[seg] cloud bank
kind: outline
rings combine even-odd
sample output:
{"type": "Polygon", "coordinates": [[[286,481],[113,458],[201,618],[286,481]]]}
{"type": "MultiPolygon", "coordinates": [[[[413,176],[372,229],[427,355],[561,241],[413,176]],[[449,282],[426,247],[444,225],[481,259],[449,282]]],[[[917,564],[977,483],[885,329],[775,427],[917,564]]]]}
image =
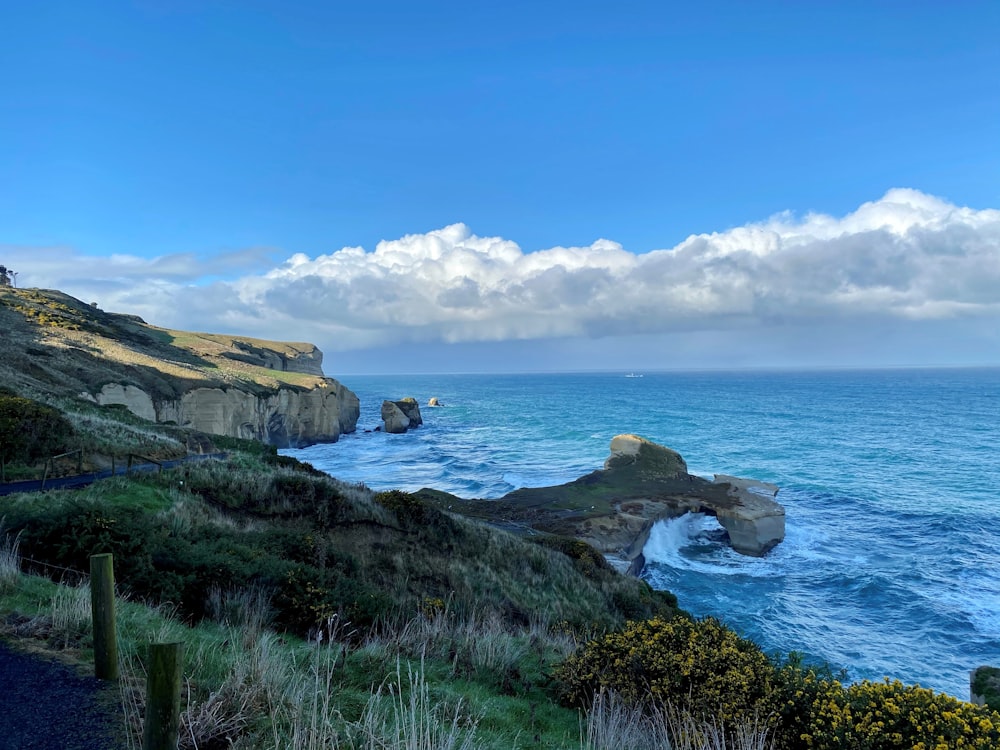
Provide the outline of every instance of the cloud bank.
{"type": "Polygon", "coordinates": [[[962,319],[1000,319],[1000,209],[974,210],[910,189],[894,189],[845,216],[780,214],[761,222],[709,234],[693,235],[674,247],[636,255],[614,241],[601,239],[586,247],[562,247],[526,252],[510,239],[477,236],[463,223],[379,243],[372,251],[353,246],[313,257],[299,253],[275,266],[272,251],[251,250],[203,259],[190,254],[147,259],[133,256],[89,258],[67,249],[0,248],[0,260],[20,272],[19,285],[56,287],[110,310],[137,313],[156,324],[187,329],[227,331],[272,338],[316,341],[328,352],[398,345],[597,338],[692,332],[757,331],[789,324],[804,326],[856,321],[944,321],[962,319]]]}

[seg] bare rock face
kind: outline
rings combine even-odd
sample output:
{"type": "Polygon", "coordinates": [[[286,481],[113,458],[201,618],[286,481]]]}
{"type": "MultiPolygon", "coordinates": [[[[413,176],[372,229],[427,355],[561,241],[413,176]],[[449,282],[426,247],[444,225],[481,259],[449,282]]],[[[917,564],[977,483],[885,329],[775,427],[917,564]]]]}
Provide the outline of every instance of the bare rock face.
{"type": "MultiPolygon", "coordinates": [[[[117,383],[110,383],[103,386],[101,390],[92,400],[101,405],[112,405],[116,404],[125,406],[129,411],[141,418],[156,422],[156,410],[152,398],[142,389],[132,385],[124,385],[117,383]]],[[[85,397],[90,395],[85,393],[85,397]]]]}
{"type": "Polygon", "coordinates": [[[388,400],[384,400],[381,409],[381,417],[384,423],[384,431],[388,433],[397,434],[401,434],[406,432],[410,425],[410,420],[396,402],[388,400]]]}
{"type": "Polygon", "coordinates": [[[172,421],[207,433],[259,440],[280,447],[299,447],[322,442],[336,442],[342,434],[355,431],[360,410],[357,396],[337,381],[327,378],[320,387],[307,390],[284,388],[272,394],[259,396],[249,392],[232,388],[198,388],[187,392],[178,400],[162,404],[157,411],[157,421],[172,421]]]}
{"type": "Polygon", "coordinates": [[[714,483],[728,486],[727,494],[737,501],[730,507],[717,509],[716,514],[719,523],[727,530],[733,550],[754,556],[761,556],[783,540],[785,532],[785,510],[774,499],[779,489],[775,485],[754,480],[716,474],[714,483]]]}
{"type": "Polygon", "coordinates": [[[262,395],[234,387],[217,387],[195,388],[182,394],[179,399],[157,402],[143,390],[133,385],[106,384],[93,399],[100,404],[122,404],[139,417],[158,422],[171,422],[206,433],[258,440],[279,447],[300,447],[321,442],[336,442],[341,435],[355,430],[360,411],[358,397],[335,379],[323,378],[319,387],[310,389],[284,388],[262,395]]]}
{"type": "Polygon", "coordinates": [[[323,358],[322,351],[310,344],[286,344],[283,350],[278,350],[240,339],[233,339],[230,350],[219,353],[222,357],[273,370],[323,376],[322,362],[323,358]]]}
{"type": "Polygon", "coordinates": [[[384,400],[381,409],[381,417],[384,422],[386,432],[396,434],[404,433],[409,429],[417,427],[423,423],[418,404],[414,398],[406,398],[398,401],[384,400]]]}

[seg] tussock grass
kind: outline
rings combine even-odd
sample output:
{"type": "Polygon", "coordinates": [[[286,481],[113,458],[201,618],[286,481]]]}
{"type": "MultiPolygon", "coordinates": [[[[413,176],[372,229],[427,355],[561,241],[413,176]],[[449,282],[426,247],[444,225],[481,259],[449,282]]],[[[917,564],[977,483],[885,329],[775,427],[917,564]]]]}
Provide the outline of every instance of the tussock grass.
{"type": "Polygon", "coordinates": [[[64,649],[87,641],[91,636],[91,600],[89,580],[75,586],[59,586],[52,596],[50,606],[51,631],[49,635],[49,641],[64,649]]]}
{"type": "Polygon", "coordinates": [[[13,534],[5,533],[5,518],[0,518],[0,594],[14,587],[21,574],[20,537],[20,532],[13,534]]]}
{"type": "Polygon", "coordinates": [[[451,705],[441,704],[433,698],[425,675],[423,662],[417,667],[407,665],[404,683],[401,666],[398,661],[394,681],[383,683],[373,694],[360,720],[349,726],[348,731],[358,738],[349,745],[358,750],[374,750],[387,747],[402,750],[474,750],[480,746],[476,741],[476,730],[481,717],[468,710],[461,698],[451,705]]]}
{"type": "Polygon", "coordinates": [[[697,719],[691,714],[672,707],[649,703],[644,705],[625,701],[615,693],[602,691],[596,697],[583,723],[580,750],[770,750],[775,746],[767,727],[755,718],[741,720],[729,729],[715,719],[697,719]]]}
{"type": "Polygon", "coordinates": [[[78,446],[85,449],[89,455],[95,455],[110,463],[110,456],[117,456],[121,461],[129,452],[159,458],[171,458],[183,456],[187,453],[186,444],[163,428],[135,417],[125,410],[102,410],[98,407],[87,408],[77,404],[75,408],[64,408],[63,412],[76,431],[78,446]]]}

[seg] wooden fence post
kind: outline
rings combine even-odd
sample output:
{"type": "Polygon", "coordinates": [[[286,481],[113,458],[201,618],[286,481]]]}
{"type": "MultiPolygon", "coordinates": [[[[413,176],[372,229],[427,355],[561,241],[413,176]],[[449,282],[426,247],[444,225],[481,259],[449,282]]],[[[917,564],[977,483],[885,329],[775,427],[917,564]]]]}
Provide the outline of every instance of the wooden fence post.
{"type": "Polygon", "coordinates": [[[171,643],[151,644],[147,674],[147,692],[143,739],[143,750],[176,750],[178,741],[183,651],[183,644],[179,642],[171,643]]]}
{"type": "Polygon", "coordinates": [[[95,675],[98,679],[117,680],[119,675],[116,633],[115,598],[115,590],[112,553],[94,555],[90,556],[91,575],[90,580],[92,611],[95,667],[95,675]]]}

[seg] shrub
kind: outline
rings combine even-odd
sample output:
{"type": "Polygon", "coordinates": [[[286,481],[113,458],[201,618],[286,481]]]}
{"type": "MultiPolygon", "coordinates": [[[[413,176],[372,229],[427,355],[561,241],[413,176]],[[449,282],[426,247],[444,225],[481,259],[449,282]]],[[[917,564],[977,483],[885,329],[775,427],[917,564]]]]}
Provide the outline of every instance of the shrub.
{"type": "Polygon", "coordinates": [[[864,681],[844,688],[838,681],[795,666],[786,666],[779,671],[778,679],[781,685],[777,747],[783,750],[806,748],[810,750],[942,750],[965,748],[972,750],[994,750],[1000,746],[1000,715],[987,709],[923,688],[894,681],[874,682],[864,681]]]}
{"type": "Polygon", "coordinates": [[[887,680],[881,683],[863,682],[851,685],[846,691],[851,723],[852,745],[862,750],[937,750],[941,748],[964,747],[976,750],[994,750],[1000,746],[1000,716],[949,696],[916,686],[907,686],[898,681],[887,680]]]}
{"type": "Polygon", "coordinates": [[[394,513],[401,524],[405,526],[411,524],[423,524],[432,518],[435,513],[441,513],[430,507],[424,500],[415,495],[397,489],[378,493],[373,497],[374,501],[394,513]]]}
{"type": "Polygon", "coordinates": [[[778,729],[775,737],[778,750],[797,750],[807,748],[845,747],[848,727],[844,721],[846,706],[846,694],[840,681],[833,678],[828,669],[821,669],[805,668],[795,661],[776,670],[776,681],[778,685],[775,707],[778,729]]]}
{"type": "Polygon", "coordinates": [[[972,691],[981,698],[989,708],[1000,712],[1000,668],[983,666],[975,670],[973,677],[972,691]]]}
{"type": "Polygon", "coordinates": [[[278,623],[290,631],[307,634],[337,616],[357,626],[367,627],[388,613],[392,603],[385,594],[357,579],[335,574],[329,570],[320,570],[310,566],[298,565],[288,570],[284,581],[275,598],[278,623]]]}
{"type": "Polygon", "coordinates": [[[73,434],[73,428],[58,410],[35,401],[6,393],[0,393],[0,458],[5,462],[18,462],[28,464],[66,451],[73,434]]]}
{"type": "Polygon", "coordinates": [[[538,536],[530,539],[539,545],[561,552],[574,561],[574,565],[579,572],[588,578],[595,579],[603,572],[609,572],[613,570],[602,553],[586,542],[570,537],[555,535],[538,536]]]}
{"type": "Polygon", "coordinates": [[[624,630],[592,640],[560,666],[557,672],[565,701],[577,705],[589,705],[600,691],[612,691],[628,702],[639,703],[649,698],[659,703],[675,705],[697,717],[713,717],[729,725],[766,710],[772,697],[774,668],[758,647],[712,618],[694,620],[683,617],[667,619],[657,617],[646,621],[628,623],[624,630]]]}

